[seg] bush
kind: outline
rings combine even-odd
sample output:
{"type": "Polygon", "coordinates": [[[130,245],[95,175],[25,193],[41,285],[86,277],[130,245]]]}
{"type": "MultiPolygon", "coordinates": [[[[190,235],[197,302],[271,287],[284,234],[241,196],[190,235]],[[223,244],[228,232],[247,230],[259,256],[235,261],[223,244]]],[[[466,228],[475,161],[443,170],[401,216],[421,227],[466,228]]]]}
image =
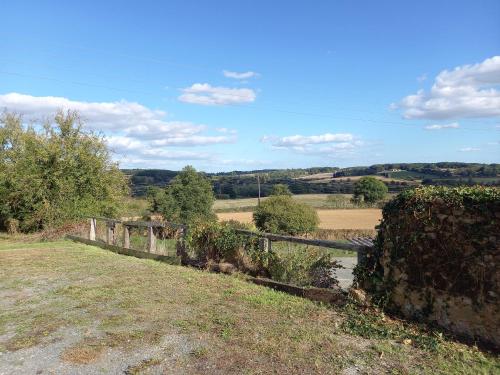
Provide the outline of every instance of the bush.
{"type": "Polygon", "coordinates": [[[270,197],[261,203],[255,210],[253,214],[253,219],[257,228],[265,232],[293,235],[299,235],[314,232],[317,228],[319,223],[319,219],[315,210],[311,207],[305,204],[295,201],[291,196],[284,195],[270,197]]]}
{"type": "Polygon", "coordinates": [[[232,221],[228,222],[206,221],[199,221],[190,225],[187,236],[187,243],[190,248],[194,250],[198,259],[203,260],[208,260],[219,261],[224,260],[229,261],[235,259],[239,250],[245,246],[245,237],[236,233],[235,228],[243,228],[243,224],[232,221]]]}
{"type": "Polygon", "coordinates": [[[150,200],[152,209],[157,211],[163,215],[166,220],[179,223],[188,224],[202,220],[214,220],[215,218],[212,208],[215,199],[212,188],[211,182],[203,175],[190,166],[186,166],[171,182],[165,189],[154,189],[149,192],[148,199],[150,200]]]}
{"type": "Polygon", "coordinates": [[[271,278],[277,281],[294,284],[300,286],[313,286],[325,288],[331,288],[338,285],[338,281],[332,273],[334,270],[341,267],[325,250],[314,247],[300,245],[294,247],[289,251],[285,250],[281,251],[273,247],[270,258],[268,262],[268,268],[271,278]]]}
{"type": "Polygon", "coordinates": [[[283,184],[275,184],[277,185],[273,185],[271,193],[271,195],[277,196],[279,195],[283,195],[292,196],[292,194],[289,189],[287,185],[283,184]]]}
{"type": "Polygon", "coordinates": [[[73,112],[60,112],[42,127],[24,126],[20,116],[5,113],[0,119],[0,225],[6,227],[9,219],[18,220],[20,231],[29,232],[61,225],[66,222],[85,216],[116,216],[123,197],[128,193],[126,179],[112,160],[104,138],[90,131],[85,131],[77,113],[73,112]]]}
{"type": "Polygon", "coordinates": [[[381,200],[385,197],[388,192],[388,188],[383,182],[379,180],[374,177],[363,177],[354,184],[354,196],[355,200],[362,200],[368,203],[374,203],[381,200]]]}

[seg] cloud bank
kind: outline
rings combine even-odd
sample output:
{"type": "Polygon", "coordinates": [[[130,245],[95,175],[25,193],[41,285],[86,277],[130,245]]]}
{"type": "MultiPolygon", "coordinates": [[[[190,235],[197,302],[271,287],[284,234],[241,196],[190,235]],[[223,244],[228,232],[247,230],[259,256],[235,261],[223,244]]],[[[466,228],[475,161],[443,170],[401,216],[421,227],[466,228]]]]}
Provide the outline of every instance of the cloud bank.
{"type": "Polygon", "coordinates": [[[71,100],[67,98],[50,96],[40,97],[16,93],[0,94],[0,110],[5,110],[21,114],[26,121],[41,121],[51,116],[59,110],[77,110],[88,128],[104,132],[106,140],[112,150],[119,154],[125,162],[137,163],[140,161],[148,166],[150,161],[157,159],[168,160],[209,160],[214,158],[214,152],[181,149],[236,142],[236,134],[230,129],[226,129],[225,134],[210,135],[204,134],[209,130],[206,125],[182,121],[166,121],[167,112],[158,110],[154,110],[140,104],[123,100],[114,102],[88,102],[71,100]]]}
{"type": "Polygon", "coordinates": [[[432,119],[436,120],[462,118],[488,118],[500,116],[500,56],[495,56],[476,64],[459,66],[450,71],[445,70],[438,74],[429,92],[420,90],[415,94],[404,97],[399,103],[392,106],[401,109],[405,118],[410,119],[432,119]]]}

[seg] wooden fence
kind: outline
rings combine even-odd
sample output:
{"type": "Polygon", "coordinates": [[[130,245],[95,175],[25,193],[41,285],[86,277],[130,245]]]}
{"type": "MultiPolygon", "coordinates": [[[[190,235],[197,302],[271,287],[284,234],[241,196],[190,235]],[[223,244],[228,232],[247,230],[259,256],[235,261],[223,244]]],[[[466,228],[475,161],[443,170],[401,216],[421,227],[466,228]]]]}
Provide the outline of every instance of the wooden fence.
{"type": "MultiPolygon", "coordinates": [[[[96,241],[96,224],[97,220],[103,220],[106,224],[106,244],[111,245],[116,245],[116,225],[121,224],[123,228],[123,248],[130,249],[130,228],[147,228],[147,243],[146,250],[151,253],[156,251],[156,241],[155,228],[172,228],[181,230],[181,237],[184,238],[188,228],[186,225],[167,222],[145,221],[123,221],[114,219],[99,217],[90,218],[89,240],[96,241]]],[[[236,232],[243,235],[258,237],[260,250],[266,252],[271,251],[272,241],[279,241],[303,244],[314,246],[353,251],[357,252],[358,256],[358,263],[364,255],[366,247],[373,247],[373,240],[370,238],[355,238],[345,241],[324,240],[273,234],[269,233],[254,232],[247,230],[237,229],[236,232]]]]}

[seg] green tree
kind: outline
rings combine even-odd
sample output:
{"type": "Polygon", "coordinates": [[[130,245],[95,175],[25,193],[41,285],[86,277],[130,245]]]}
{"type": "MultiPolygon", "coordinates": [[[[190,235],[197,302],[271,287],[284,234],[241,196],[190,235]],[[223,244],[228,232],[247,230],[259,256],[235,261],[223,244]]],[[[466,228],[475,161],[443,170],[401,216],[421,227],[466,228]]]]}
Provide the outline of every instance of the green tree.
{"type": "Polygon", "coordinates": [[[368,203],[373,203],[381,200],[385,197],[388,192],[388,188],[383,182],[378,179],[374,177],[363,177],[354,184],[354,200],[363,200],[368,203]]]}
{"type": "Polygon", "coordinates": [[[215,199],[211,183],[203,174],[199,173],[191,166],[186,166],[171,182],[164,190],[164,194],[158,202],[158,211],[169,221],[187,224],[197,220],[210,220],[215,219],[215,215],[212,210],[212,207],[215,199]]]}
{"type": "Polygon", "coordinates": [[[111,159],[104,137],[83,129],[83,125],[77,112],[60,112],[41,126],[24,126],[21,116],[5,113],[0,119],[0,225],[5,226],[10,219],[19,221],[21,230],[27,232],[56,226],[79,217],[88,215],[113,216],[117,214],[122,198],[129,192],[125,177],[111,159]]]}
{"type": "Polygon", "coordinates": [[[305,204],[296,201],[291,197],[287,195],[277,195],[270,197],[261,203],[255,210],[253,214],[253,219],[256,226],[261,230],[266,232],[295,235],[310,233],[316,230],[319,223],[319,219],[315,210],[311,207],[305,204]]]}
{"type": "Polygon", "coordinates": [[[291,196],[292,194],[289,189],[287,185],[283,184],[274,184],[272,188],[271,195],[275,196],[284,195],[291,196]]]}

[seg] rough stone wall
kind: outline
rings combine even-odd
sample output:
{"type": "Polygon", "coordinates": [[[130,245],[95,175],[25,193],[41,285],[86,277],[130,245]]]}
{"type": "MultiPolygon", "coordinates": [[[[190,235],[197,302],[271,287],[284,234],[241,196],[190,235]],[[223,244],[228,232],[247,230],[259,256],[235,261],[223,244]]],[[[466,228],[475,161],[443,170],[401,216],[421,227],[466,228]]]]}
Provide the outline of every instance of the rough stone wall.
{"type": "Polygon", "coordinates": [[[368,259],[361,284],[372,291],[384,296],[388,307],[400,311],[405,316],[435,323],[459,335],[464,336],[500,347],[500,190],[496,188],[472,187],[462,188],[424,187],[402,193],[385,207],[374,251],[368,259]]]}

